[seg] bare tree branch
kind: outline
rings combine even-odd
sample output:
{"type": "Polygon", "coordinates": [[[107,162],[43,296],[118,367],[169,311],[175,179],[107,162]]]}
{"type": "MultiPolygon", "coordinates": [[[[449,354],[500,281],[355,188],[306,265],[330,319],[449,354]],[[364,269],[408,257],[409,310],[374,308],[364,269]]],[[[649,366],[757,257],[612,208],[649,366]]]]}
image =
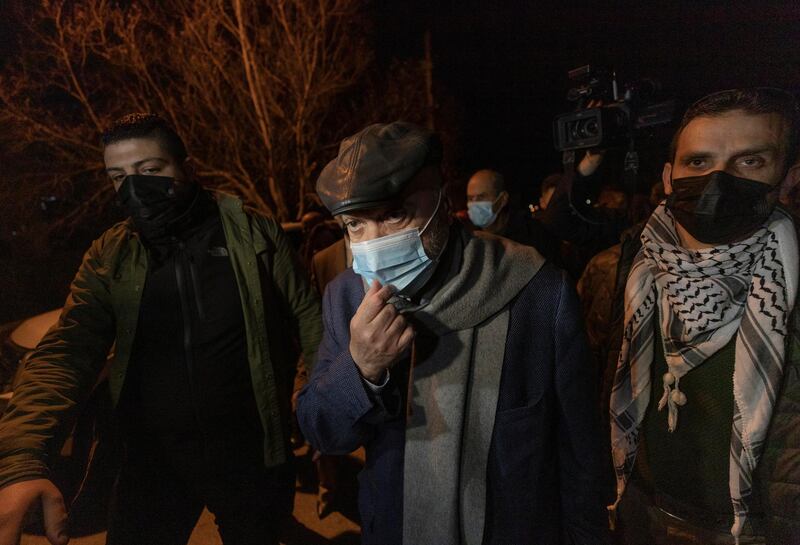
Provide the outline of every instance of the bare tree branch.
{"type": "Polygon", "coordinates": [[[67,186],[55,181],[96,176],[95,182],[72,185],[97,192],[83,197],[83,213],[107,199],[108,185],[102,181],[102,173],[94,168],[100,158],[99,133],[115,119],[132,111],[150,111],[167,118],[184,138],[207,183],[241,195],[251,207],[285,221],[302,215],[314,172],[328,159],[326,144],[341,135],[341,124],[327,124],[342,95],[363,76],[371,57],[358,33],[360,0],[176,0],[167,4],[152,0],[134,2],[43,0],[31,7],[22,55],[6,66],[0,81],[0,120],[7,129],[9,147],[25,161],[40,155],[48,167],[27,176],[43,192],[58,185],[65,191],[67,186]]]}

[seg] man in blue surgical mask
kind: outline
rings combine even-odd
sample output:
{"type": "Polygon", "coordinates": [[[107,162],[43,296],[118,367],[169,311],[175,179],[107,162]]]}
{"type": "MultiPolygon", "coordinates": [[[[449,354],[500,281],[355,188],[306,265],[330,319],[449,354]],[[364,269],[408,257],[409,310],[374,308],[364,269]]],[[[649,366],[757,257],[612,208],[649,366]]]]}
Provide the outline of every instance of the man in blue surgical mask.
{"type": "Polygon", "coordinates": [[[472,223],[476,228],[535,248],[548,259],[558,262],[559,241],[551,235],[539,220],[535,219],[526,208],[513,208],[504,177],[499,171],[483,169],[474,173],[467,184],[467,197],[468,215],[472,223]]]}
{"type": "Polygon", "coordinates": [[[318,195],[334,216],[341,219],[351,242],[353,266],[328,284],[324,300],[324,336],[310,381],[298,397],[297,417],[306,438],[323,453],[346,453],[364,445],[367,465],[359,477],[363,544],[387,545],[404,544],[470,545],[474,543],[601,544],[604,540],[605,517],[599,491],[598,434],[586,346],[577,299],[564,274],[533,249],[486,233],[471,234],[451,219],[442,190],[440,141],[429,131],[405,122],[372,125],[342,142],[337,157],[325,167],[317,183],[318,195]]]}
{"type": "Polygon", "coordinates": [[[467,196],[468,216],[475,227],[496,234],[503,234],[509,222],[509,195],[505,188],[504,176],[499,172],[487,169],[483,169],[474,173],[467,184],[467,196]]]}

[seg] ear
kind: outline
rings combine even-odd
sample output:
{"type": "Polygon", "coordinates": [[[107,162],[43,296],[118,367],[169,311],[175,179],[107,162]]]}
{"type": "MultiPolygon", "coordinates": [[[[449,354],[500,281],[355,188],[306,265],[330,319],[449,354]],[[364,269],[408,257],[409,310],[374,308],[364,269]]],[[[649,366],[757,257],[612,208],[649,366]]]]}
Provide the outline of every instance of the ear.
{"type": "Polygon", "coordinates": [[[508,192],[504,190],[505,191],[501,191],[500,195],[498,196],[497,205],[497,209],[498,211],[502,209],[506,206],[508,202],[510,197],[508,192]]]}
{"type": "Polygon", "coordinates": [[[800,162],[798,162],[791,167],[790,167],[785,177],[780,185],[779,196],[782,201],[788,197],[800,182],[800,162]]]}
{"type": "Polygon", "coordinates": [[[444,185],[440,189],[442,192],[442,201],[440,206],[445,214],[446,220],[448,225],[452,224],[454,218],[454,214],[452,213],[454,209],[449,193],[444,185]]]}
{"type": "Polygon", "coordinates": [[[186,176],[186,179],[190,181],[196,181],[197,177],[197,166],[193,159],[187,156],[187,157],[183,162],[181,166],[186,176]]]}
{"type": "Polygon", "coordinates": [[[668,162],[664,164],[662,172],[662,180],[664,188],[665,195],[670,195],[672,192],[672,164],[668,162]]]}

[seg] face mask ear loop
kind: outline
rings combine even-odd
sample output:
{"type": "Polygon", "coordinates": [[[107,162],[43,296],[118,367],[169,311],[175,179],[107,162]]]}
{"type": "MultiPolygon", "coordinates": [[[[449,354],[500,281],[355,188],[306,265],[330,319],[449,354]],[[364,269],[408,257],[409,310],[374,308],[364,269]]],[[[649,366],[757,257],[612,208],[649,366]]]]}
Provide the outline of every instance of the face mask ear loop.
{"type": "Polygon", "coordinates": [[[425,232],[435,216],[438,212],[441,202],[443,190],[439,189],[437,201],[435,208],[432,214],[424,226],[419,232],[420,236],[425,232]]]}
{"type": "Polygon", "coordinates": [[[499,200],[502,196],[505,191],[504,190],[500,192],[492,203],[492,209],[494,206],[499,200]]]}

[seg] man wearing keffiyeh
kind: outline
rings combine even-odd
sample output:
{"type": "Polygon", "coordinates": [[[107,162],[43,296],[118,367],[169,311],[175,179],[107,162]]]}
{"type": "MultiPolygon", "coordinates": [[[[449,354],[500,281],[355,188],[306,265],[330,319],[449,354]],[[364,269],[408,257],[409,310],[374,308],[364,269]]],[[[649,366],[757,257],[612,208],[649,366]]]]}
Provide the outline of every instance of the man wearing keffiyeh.
{"type": "Polygon", "coordinates": [[[667,199],[657,208],[639,236],[623,242],[616,290],[625,307],[617,306],[617,320],[622,336],[610,401],[612,455],[617,479],[617,499],[609,508],[612,526],[617,526],[624,544],[759,544],[782,545],[800,543],[800,403],[800,318],[793,312],[798,288],[798,237],[793,218],[775,204],[800,181],[798,159],[798,105],[790,94],[774,88],[721,91],[703,98],[688,109],[673,140],[670,162],[664,165],[663,178],[667,199]]]}

